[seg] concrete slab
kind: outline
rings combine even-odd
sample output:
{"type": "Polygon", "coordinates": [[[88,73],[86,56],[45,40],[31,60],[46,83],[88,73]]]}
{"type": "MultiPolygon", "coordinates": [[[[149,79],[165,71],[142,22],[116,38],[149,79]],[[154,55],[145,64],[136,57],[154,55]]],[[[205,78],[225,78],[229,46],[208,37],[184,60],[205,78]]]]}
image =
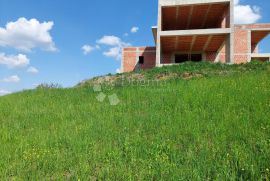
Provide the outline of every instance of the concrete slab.
{"type": "Polygon", "coordinates": [[[160,31],[160,36],[164,37],[169,36],[185,36],[192,35],[190,36],[195,35],[212,35],[225,34],[229,34],[231,33],[231,29],[229,28],[224,28],[222,29],[204,29],[188,30],[182,30],[166,31],[160,31]]]}

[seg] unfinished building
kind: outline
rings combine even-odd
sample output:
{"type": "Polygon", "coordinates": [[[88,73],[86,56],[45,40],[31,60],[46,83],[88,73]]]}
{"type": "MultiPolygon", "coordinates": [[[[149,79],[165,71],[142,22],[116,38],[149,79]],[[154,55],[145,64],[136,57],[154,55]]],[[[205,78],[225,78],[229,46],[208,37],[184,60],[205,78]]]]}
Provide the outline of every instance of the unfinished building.
{"type": "Polygon", "coordinates": [[[270,54],[260,54],[258,51],[258,43],[262,40],[270,33],[270,24],[260,24],[238,25],[234,24],[234,0],[159,0],[158,5],[158,19],[157,26],[152,27],[152,31],[156,47],[124,47],[122,53],[122,72],[126,72],[133,71],[137,69],[149,69],[155,67],[180,63],[188,61],[205,61],[237,64],[250,62],[254,59],[259,59],[265,61],[270,61],[270,54]]]}

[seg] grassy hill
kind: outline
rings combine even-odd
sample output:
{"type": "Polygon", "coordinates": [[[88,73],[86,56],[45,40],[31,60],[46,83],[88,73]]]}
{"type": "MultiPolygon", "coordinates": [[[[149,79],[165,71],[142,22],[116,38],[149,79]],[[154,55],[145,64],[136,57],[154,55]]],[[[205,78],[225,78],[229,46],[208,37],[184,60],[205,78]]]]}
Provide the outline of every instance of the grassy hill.
{"type": "Polygon", "coordinates": [[[252,63],[245,65],[226,65],[202,63],[188,63],[181,65],[161,68],[133,73],[127,73],[114,76],[99,77],[85,81],[73,88],[67,89],[41,88],[34,90],[17,93],[0,98],[0,176],[1,180],[121,180],[270,180],[270,63],[252,63]]]}

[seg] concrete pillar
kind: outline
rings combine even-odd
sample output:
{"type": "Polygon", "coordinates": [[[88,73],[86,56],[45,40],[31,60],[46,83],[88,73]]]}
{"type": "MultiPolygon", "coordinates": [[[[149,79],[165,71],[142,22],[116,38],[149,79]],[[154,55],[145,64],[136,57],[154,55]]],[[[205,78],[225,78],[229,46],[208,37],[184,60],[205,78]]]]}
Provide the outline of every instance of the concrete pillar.
{"type": "Polygon", "coordinates": [[[225,59],[226,63],[233,63],[232,60],[233,59],[232,54],[232,45],[231,47],[232,43],[231,44],[232,40],[231,42],[232,37],[231,39],[231,34],[228,34],[226,38],[225,45],[225,59]]]}
{"type": "Polygon", "coordinates": [[[248,60],[246,61],[251,62],[252,47],[251,42],[251,32],[249,29],[248,34],[247,40],[248,44],[248,60]]]}
{"type": "Polygon", "coordinates": [[[162,12],[161,5],[159,2],[158,9],[158,19],[157,32],[157,36],[156,51],[156,65],[158,68],[161,64],[161,44],[160,31],[162,31],[162,27],[161,22],[162,24],[161,20],[162,22],[162,12]]]}
{"type": "Polygon", "coordinates": [[[160,41],[161,43],[160,38],[159,32],[157,38],[156,53],[156,65],[158,68],[161,64],[161,48],[160,41]]]}
{"type": "MultiPolygon", "coordinates": [[[[232,64],[234,64],[234,0],[231,0],[230,3],[230,24],[231,32],[230,34],[228,44],[229,42],[229,50],[228,54],[229,52],[228,58],[229,60],[228,61],[226,60],[228,62],[232,64]]],[[[226,53],[227,55],[227,52],[226,53]]]]}

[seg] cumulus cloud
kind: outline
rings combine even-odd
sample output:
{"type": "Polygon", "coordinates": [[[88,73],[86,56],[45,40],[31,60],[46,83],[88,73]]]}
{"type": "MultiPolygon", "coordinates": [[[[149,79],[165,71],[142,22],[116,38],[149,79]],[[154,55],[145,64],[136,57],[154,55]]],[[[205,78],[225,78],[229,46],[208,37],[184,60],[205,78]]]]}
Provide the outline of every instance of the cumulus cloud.
{"type": "Polygon", "coordinates": [[[137,33],[139,31],[139,27],[135,27],[135,26],[131,28],[131,33],[137,33]]]}
{"type": "Polygon", "coordinates": [[[116,36],[103,36],[101,39],[97,40],[97,43],[101,45],[105,45],[110,46],[112,47],[110,49],[102,53],[107,57],[110,57],[116,59],[116,60],[120,60],[121,59],[122,49],[124,47],[130,46],[132,45],[121,40],[122,39],[116,36]]]}
{"type": "Polygon", "coordinates": [[[103,53],[105,56],[114,58],[118,60],[122,59],[121,58],[121,47],[114,47],[112,48],[111,48],[107,51],[103,52],[103,53]]]}
{"type": "Polygon", "coordinates": [[[234,0],[234,5],[238,5],[240,1],[241,0],[234,0]]]}
{"type": "Polygon", "coordinates": [[[2,81],[4,82],[11,83],[16,83],[20,81],[20,78],[16,75],[14,75],[3,79],[2,81]]]}
{"type": "Polygon", "coordinates": [[[0,96],[4,96],[5,95],[13,93],[11,92],[6,90],[0,89],[0,96]]]}
{"type": "Polygon", "coordinates": [[[85,46],[81,46],[83,47],[81,48],[83,52],[84,55],[86,55],[92,52],[95,48],[89,45],[83,45],[85,46]]]}
{"type": "Polygon", "coordinates": [[[235,0],[234,2],[235,6],[234,10],[235,18],[235,23],[238,24],[249,24],[256,23],[261,17],[260,8],[256,6],[244,5],[242,5],[240,4],[240,0],[235,0]]]}
{"type": "Polygon", "coordinates": [[[27,20],[27,19],[22,17],[17,20],[18,21],[12,22],[8,22],[4,28],[0,28],[0,46],[5,47],[10,47],[23,51],[30,51],[35,48],[39,48],[46,51],[56,51],[55,43],[54,43],[49,31],[51,30],[54,24],[52,21],[45,22],[41,23],[38,20],[34,19],[27,20]]]}
{"type": "Polygon", "coordinates": [[[120,45],[122,42],[120,38],[115,36],[103,36],[101,39],[97,40],[97,43],[100,44],[112,46],[120,45]]]}
{"type": "Polygon", "coordinates": [[[30,61],[27,57],[27,56],[22,54],[14,55],[5,55],[5,53],[0,53],[0,64],[6,65],[7,67],[12,68],[24,67],[28,65],[30,61]]]}
{"type": "Polygon", "coordinates": [[[40,72],[39,71],[37,68],[33,67],[29,67],[27,70],[28,73],[36,74],[40,72]]]}

